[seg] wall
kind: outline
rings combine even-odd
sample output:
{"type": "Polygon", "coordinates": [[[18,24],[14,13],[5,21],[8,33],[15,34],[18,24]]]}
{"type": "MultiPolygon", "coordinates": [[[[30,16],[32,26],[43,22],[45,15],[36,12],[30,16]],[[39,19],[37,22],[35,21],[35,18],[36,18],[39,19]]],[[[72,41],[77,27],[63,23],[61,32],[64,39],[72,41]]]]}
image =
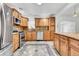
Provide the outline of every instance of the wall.
{"type": "MultiPolygon", "coordinates": [[[[60,24],[64,22],[74,22],[75,26],[75,28],[74,28],[76,33],[77,31],[78,33],[79,28],[76,27],[78,27],[76,23],[78,22],[76,20],[78,19],[74,17],[64,16],[59,16],[61,17],[56,17],[56,32],[61,32],[61,28],[60,30],[61,26],[60,24]]],[[[74,32],[73,30],[72,32],[74,32]]]]}

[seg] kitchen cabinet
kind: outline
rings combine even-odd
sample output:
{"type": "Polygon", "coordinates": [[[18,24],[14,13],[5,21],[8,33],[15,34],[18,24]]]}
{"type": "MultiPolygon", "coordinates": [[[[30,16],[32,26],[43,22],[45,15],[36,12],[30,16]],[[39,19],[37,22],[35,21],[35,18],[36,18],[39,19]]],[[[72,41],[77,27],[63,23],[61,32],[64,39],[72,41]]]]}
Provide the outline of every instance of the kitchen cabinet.
{"type": "Polygon", "coordinates": [[[20,25],[21,26],[25,27],[28,26],[28,18],[21,16],[21,20],[20,25]]]}
{"type": "Polygon", "coordinates": [[[48,18],[35,18],[36,23],[35,21],[36,25],[37,26],[48,26],[49,24],[48,18]]]}
{"type": "Polygon", "coordinates": [[[73,39],[75,38],[70,38],[69,41],[70,42],[69,45],[70,49],[69,47],[69,55],[72,56],[79,56],[79,40],[73,39]]]}
{"type": "Polygon", "coordinates": [[[54,45],[57,51],[60,52],[60,46],[59,48],[60,44],[60,39],[58,34],[55,34],[54,45]]]}
{"type": "Polygon", "coordinates": [[[16,9],[12,8],[12,16],[16,17],[14,18],[19,18],[19,14],[20,14],[16,9]]]}
{"type": "Polygon", "coordinates": [[[34,31],[29,32],[31,31],[27,31],[25,34],[25,39],[26,41],[30,40],[31,41],[32,40],[36,40],[36,32],[34,31]]]}
{"type": "Polygon", "coordinates": [[[25,40],[28,41],[26,40],[31,40],[31,32],[27,31],[26,33],[25,31],[25,40]]]}
{"type": "Polygon", "coordinates": [[[64,56],[68,56],[69,53],[68,52],[69,48],[68,50],[69,46],[68,43],[69,45],[68,40],[68,38],[64,36],[61,35],[60,38],[60,55],[64,56]]]}
{"type": "Polygon", "coordinates": [[[59,53],[61,56],[79,56],[79,42],[78,37],[79,39],[78,34],[74,34],[70,33],[66,34],[68,33],[64,34],[66,33],[62,34],[59,34],[55,33],[55,36],[54,45],[56,49],[59,53]],[[58,38],[59,40],[60,41],[57,40],[58,38]],[[68,37],[68,35],[69,35],[69,36],[68,37]]]}
{"type": "Polygon", "coordinates": [[[35,25],[37,30],[49,30],[49,23],[48,18],[35,18],[35,22],[36,24],[35,25]]]}
{"type": "Polygon", "coordinates": [[[55,32],[55,17],[49,17],[49,30],[55,32]]]}
{"type": "Polygon", "coordinates": [[[44,40],[50,40],[50,31],[44,31],[44,40]]]}
{"type": "Polygon", "coordinates": [[[39,26],[40,18],[35,18],[35,26],[39,26]]]}
{"type": "Polygon", "coordinates": [[[53,31],[50,31],[50,40],[53,41],[54,41],[54,39],[55,35],[53,31]]]}
{"type": "Polygon", "coordinates": [[[36,32],[34,31],[32,31],[31,34],[32,37],[31,38],[32,40],[36,40],[36,32]]]}
{"type": "Polygon", "coordinates": [[[15,52],[20,46],[20,40],[19,33],[18,32],[14,32],[13,34],[12,45],[12,51],[15,52]]]}

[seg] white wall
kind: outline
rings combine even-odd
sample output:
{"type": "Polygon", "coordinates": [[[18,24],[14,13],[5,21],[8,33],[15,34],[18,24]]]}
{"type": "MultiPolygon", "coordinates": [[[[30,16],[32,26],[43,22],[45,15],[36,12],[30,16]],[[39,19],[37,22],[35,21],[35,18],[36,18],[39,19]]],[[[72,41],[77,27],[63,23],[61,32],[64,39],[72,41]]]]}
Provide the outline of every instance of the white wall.
{"type": "MultiPolygon", "coordinates": [[[[56,32],[61,32],[61,23],[70,22],[74,23],[75,25],[76,26],[72,29],[76,29],[74,30],[76,31],[72,30],[72,32],[78,32],[79,32],[79,29],[77,21],[78,19],[79,18],[65,16],[59,16],[61,17],[56,17],[56,32]],[[77,24],[76,25],[76,23],[77,23],[77,24]]],[[[68,33],[70,31],[71,32],[69,29],[68,33]]],[[[79,21],[78,20],[78,22],[79,22],[79,21]]]]}

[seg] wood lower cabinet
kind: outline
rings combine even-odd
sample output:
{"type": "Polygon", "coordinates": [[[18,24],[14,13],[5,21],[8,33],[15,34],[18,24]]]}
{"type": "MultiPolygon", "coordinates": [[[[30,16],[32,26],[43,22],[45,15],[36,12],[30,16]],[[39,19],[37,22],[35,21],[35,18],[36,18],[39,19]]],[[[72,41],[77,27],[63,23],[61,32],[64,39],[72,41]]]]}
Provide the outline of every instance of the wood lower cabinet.
{"type": "Polygon", "coordinates": [[[44,31],[44,40],[50,40],[50,31],[44,31]]]}
{"type": "Polygon", "coordinates": [[[31,36],[32,41],[33,40],[36,40],[36,32],[34,31],[32,32],[31,33],[32,38],[31,36]]]}
{"type": "Polygon", "coordinates": [[[69,55],[72,56],[79,56],[79,41],[75,39],[71,39],[70,37],[69,42],[70,42],[69,47],[70,47],[69,50],[69,55]]]}
{"type": "Polygon", "coordinates": [[[68,52],[69,45],[68,44],[68,38],[64,36],[60,36],[60,54],[63,56],[68,56],[69,53],[68,52]]]}
{"type": "Polygon", "coordinates": [[[27,31],[25,34],[25,39],[26,41],[31,40],[29,41],[33,40],[36,40],[36,32],[34,31],[30,31],[32,32],[27,31]]]}
{"type": "Polygon", "coordinates": [[[27,31],[26,33],[25,31],[25,40],[28,41],[26,40],[31,40],[31,32],[27,31]]]}
{"type": "Polygon", "coordinates": [[[60,39],[58,34],[55,34],[54,45],[57,51],[59,52],[60,50],[59,45],[60,47],[59,41],[60,43],[60,39]]]}
{"type": "Polygon", "coordinates": [[[50,40],[54,41],[55,34],[53,34],[55,33],[51,31],[50,34],[50,40]]]}
{"type": "Polygon", "coordinates": [[[55,33],[54,45],[57,51],[58,51],[61,56],[79,56],[79,40],[68,36],[55,33]]]}
{"type": "Polygon", "coordinates": [[[20,39],[19,34],[20,33],[16,32],[14,33],[13,34],[12,45],[12,51],[15,52],[20,46],[20,39]]]}

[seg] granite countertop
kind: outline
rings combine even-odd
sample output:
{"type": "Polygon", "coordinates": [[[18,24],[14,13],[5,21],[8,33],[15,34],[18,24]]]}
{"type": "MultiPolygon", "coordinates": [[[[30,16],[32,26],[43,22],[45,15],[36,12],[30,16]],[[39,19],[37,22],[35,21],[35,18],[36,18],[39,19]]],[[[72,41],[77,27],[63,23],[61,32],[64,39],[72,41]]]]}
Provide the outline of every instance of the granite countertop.
{"type": "Polygon", "coordinates": [[[79,40],[79,33],[55,33],[57,34],[64,35],[69,37],[74,38],[79,40]]]}

